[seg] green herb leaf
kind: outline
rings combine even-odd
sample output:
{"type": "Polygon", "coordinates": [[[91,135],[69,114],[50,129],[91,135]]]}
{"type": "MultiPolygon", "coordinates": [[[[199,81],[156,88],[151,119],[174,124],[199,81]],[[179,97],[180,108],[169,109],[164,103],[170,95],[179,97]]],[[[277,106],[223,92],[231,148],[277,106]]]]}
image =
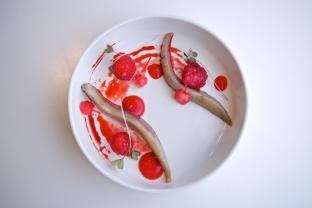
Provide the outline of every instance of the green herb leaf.
{"type": "Polygon", "coordinates": [[[138,160],[138,156],[139,157],[141,153],[138,151],[132,151],[131,156],[132,159],[137,160],[138,160]]]}
{"type": "Polygon", "coordinates": [[[196,61],[196,59],[195,58],[191,56],[192,57],[188,57],[188,61],[192,63],[195,63],[196,61]]]}
{"type": "Polygon", "coordinates": [[[107,43],[107,48],[105,49],[105,53],[111,53],[115,50],[113,50],[113,46],[108,44],[107,43]]]}
{"type": "Polygon", "coordinates": [[[112,72],[113,70],[112,65],[110,65],[108,69],[112,72]]]}
{"type": "Polygon", "coordinates": [[[191,52],[191,53],[194,58],[198,56],[198,53],[194,51],[191,52]]]}
{"type": "Polygon", "coordinates": [[[189,49],[187,53],[184,52],[184,56],[188,59],[188,61],[192,63],[196,62],[196,58],[198,55],[198,53],[197,52],[192,50],[193,49],[189,49]]]}
{"type": "Polygon", "coordinates": [[[112,161],[112,165],[115,166],[120,169],[123,169],[124,165],[123,158],[122,158],[120,159],[119,159],[112,161]]]}

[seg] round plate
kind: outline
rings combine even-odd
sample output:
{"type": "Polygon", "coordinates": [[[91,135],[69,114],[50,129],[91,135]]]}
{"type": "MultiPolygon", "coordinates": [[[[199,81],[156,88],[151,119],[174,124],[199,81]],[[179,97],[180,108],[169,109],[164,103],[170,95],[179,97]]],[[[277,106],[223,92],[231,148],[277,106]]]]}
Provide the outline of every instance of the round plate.
{"type": "MultiPolygon", "coordinates": [[[[88,48],[82,56],[73,74],[70,86],[68,102],[70,122],[75,137],[82,151],[93,165],[102,173],[114,181],[127,187],[144,191],[161,191],[189,185],[206,177],[219,166],[228,156],[237,142],[243,126],[246,112],[246,92],[242,76],[237,63],[226,47],[213,35],[204,28],[195,23],[177,18],[167,17],[143,17],[124,22],[110,29],[98,37],[88,48]],[[89,82],[100,88],[101,81],[108,78],[108,70],[113,54],[108,54],[98,60],[107,44],[115,43],[114,50],[118,52],[128,52],[133,51],[145,45],[155,45],[160,46],[163,35],[169,31],[175,34],[171,45],[186,52],[191,48],[198,53],[198,58],[209,72],[209,80],[203,89],[222,103],[228,111],[233,121],[233,126],[229,126],[206,110],[192,102],[185,105],[178,104],[173,97],[173,92],[166,83],[163,77],[156,80],[151,78],[147,72],[148,84],[141,89],[131,85],[127,95],[135,94],[143,98],[146,108],[143,118],[151,125],[158,135],[166,154],[172,173],[172,183],[166,184],[163,177],[152,181],[143,177],[138,168],[138,162],[129,158],[125,158],[123,170],[112,166],[110,161],[103,158],[103,155],[99,153],[89,136],[85,121],[85,116],[80,113],[79,106],[80,102],[87,99],[81,88],[81,84],[89,82]],[[228,84],[227,89],[221,93],[213,87],[213,79],[219,75],[227,76],[228,84]],[[98,61],[96,70],[93,65],[98,61]]],[[[100,135],[102,140],[106,139],[100,135]]]]}

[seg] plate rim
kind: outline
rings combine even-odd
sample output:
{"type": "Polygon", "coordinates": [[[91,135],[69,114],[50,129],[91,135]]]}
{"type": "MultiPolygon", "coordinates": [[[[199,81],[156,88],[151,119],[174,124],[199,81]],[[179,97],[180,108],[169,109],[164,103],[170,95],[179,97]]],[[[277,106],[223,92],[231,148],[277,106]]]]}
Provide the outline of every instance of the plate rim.
{"type": "Polygon", "coordinates": [[[213,33],[208,30],[206,26],[187,18],[179,16],[173,15],[155,15],[149,16],[140,16],[128,19],[121,22],[110,27],[106,30],[97,36],[88,46],[84,51],[80,57],[77,63],[71,76],[68,90],[68,94],[67,107],[70,124],[75,139],[80,149],[88,160],[100,173],[104,175],[111,180],[125,187],[138,191],[155,193],[172,191],[179,189],[184,189],[193,186],[202,182],[208,178],[212,174],[216,172],[220,167],[224,165],[233,153],[238,145],[240,141],[244,131],[246,122],[248,117],[248,93],[244,76],[237,60],[238,60],[220,38],[216,37],[213,33]],[[74,82],[74,78],[78,72],[77,68],[78,68],[82,60],[96,44],[100,40],[106,35],[112,31],[121,27],[124,25],[137,21],[145,19],[159,19],[159,18],[176,20],[185,22],[191,24],[200,28],[204,30],[210,34],[214,38],[221,43],[224,48],[229,52],[238,68],[242,79],[242,83],[244,87],[245,95],[245,114],[243,118],[241,129],[238,136],[236,141],[231,149],[228,153],[224,158],[221,163],[216,166],[214,170],[202,177],[194,181],[184,185],[178,186],[168,186],[168,188],[155,189],[137,186],[127,183],[122,180],[112,176],[108,173],[100,168],[94,161],[91,156],[87,151],[82,143],[77,139],[79,136],[76,129],[72,112],[71,100],[73,99],[74,82]]]}

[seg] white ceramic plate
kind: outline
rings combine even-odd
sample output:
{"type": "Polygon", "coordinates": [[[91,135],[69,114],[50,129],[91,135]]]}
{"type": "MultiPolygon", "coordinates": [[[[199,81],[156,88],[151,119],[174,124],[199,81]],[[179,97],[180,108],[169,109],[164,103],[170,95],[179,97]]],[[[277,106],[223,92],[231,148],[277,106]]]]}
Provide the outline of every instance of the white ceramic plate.
{"type": "MultiPolygon", "coordinates": [[[[124,22],[112,28],[101,35],[90,45],[81,58],[72,77],[70,86],[68,103],[70,120],[74,135],[82,151],[93,165],[102,173],[114,181],[127,187],[144,191],[161,191],[189,185],[206,177],[218,167],[228,156],[237,142],[242,129],[246,112],[246,92],[242,76],[238,66],[232,55],[220,41],[203,27],[191,22],[177,18],[165,17],[143,17],[124,22]],[[203,89],[216,98],[224,105],[231,115],[234,125],[230,127],[206,110],[193,103],[182,106],[173,99],[172,91],[165,82],[163,77],[157,80],[152,79],[148,76],[148,84],[142,88],[131,86],[128,95],[136,94],[143,98],[146,108],[143,118],[152,126],[157,133],[165,151],[172,171],[172,182],[168,184],[164,183],[163,177],[154,181],[145,179],[141,174],[138,168],[138,162],[127,158],[125,160],[125,168],[121,170],[111,166],[109,161],[105,160],[96,149],[89,137],[84,118],[79,109],[80,102],[87,99],[80,87],[82,83],[88,82],[92,71],[92,66],[108,44],[116,43],[113,50],[127,52],[140,48],[142,45],[160,44],[163,36],[166,32],[174,32],[173,46],[185,51],[191,48],[198,52],[200,61],[211,71],[210,79],[221,74],[227,76],[229,85],[224,94],[228,100],[214,88],[212,82],[208,82],[203,89]]],[[[107,78],[107,72],[111,57],[107,54],[94,72],[90,82],[97,86],[101,85],[99,81],[107,78]]]]}

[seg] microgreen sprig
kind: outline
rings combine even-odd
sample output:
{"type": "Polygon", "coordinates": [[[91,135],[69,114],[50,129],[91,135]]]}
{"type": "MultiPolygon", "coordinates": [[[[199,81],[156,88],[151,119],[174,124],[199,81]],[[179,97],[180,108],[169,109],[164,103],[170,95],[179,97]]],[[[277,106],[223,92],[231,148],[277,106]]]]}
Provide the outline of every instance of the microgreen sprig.
{"type": "Polygon", "coordinates": [[[132,159],[137,160],[138,160],[138,156],[139,157],[141,153],[138,151],[132,151],[131,156],[132,159]]]}
{"type": "Polygon", "coordinates": [[[112,161],[112,165],[115,166],[120,169],[123,169],[124,165],[124,158],[120,158],[122,159],[119,159],[112,161]]]}
{"type": "Polygon", "coordinates": [[[106,53],[110,53],[114,52],[113,45],[107,44],[106,49],[103,51],[106,53]]]}
{"type": "Polygon", "coordinates": [[[184,51],[184,55],[190,63],[195,63],[196,62],[196,58],[198,55],[198,53],[197,52],[192,50],[193,49],[189,49],[189,50],[186,54],[184,51]]]}

